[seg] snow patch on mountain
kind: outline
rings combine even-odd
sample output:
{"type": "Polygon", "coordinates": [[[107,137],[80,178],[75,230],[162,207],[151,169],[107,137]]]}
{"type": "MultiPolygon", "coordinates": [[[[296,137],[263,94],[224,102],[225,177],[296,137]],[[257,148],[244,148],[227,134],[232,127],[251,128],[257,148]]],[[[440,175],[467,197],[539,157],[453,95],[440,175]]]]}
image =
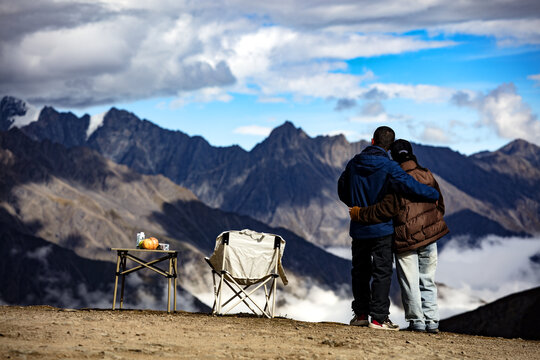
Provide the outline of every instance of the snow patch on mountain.
{"type": "Polygon", "coordinates": [[[104,118],[108,112],[108,111],[102,113],[90,116],[90,120],[89,125],[87,129],[86,138],[87,139],[100,127],[103,125],[104,118]]]}
{"type": "Polygon", "coordinates": [[[23,104],[25,112],[24,115],[16,115],[12,116],[10,120],[13,121],[10,128],[16,127],[21,128],[29,124],[38,120],[40,114],[42,109],[36,107],[27,103],[23,104]]]}

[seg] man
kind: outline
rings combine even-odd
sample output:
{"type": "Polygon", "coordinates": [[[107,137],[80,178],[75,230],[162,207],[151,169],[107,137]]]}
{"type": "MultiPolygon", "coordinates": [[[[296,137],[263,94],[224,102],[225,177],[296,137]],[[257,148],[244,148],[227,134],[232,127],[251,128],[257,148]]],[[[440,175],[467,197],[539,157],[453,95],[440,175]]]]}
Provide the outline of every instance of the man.
{"type": "MultiPolygon", "coordinates": [[[[389,295],[392,271],[392,244],[394,230],[392,220],[375,224],[350,221],[350,235],[352,239],[352,283],[353,297],[352,308],[355,315],[349,324],[360,326],[368,326],[375,329],[392,330],[399,330],[399,326],[392,323],[389,318],[389,308],[390,304],[389,295]],[[367,322],[370,315],[371,321],[367,322]]],[[[415,196],[427,201],[435,202],[439,196],[438,192],[433,188],[418,182],[411,177],[395,162],[391,160],[388,154],[388,150],[395,139],[395,132],[387,126],[380,126],[374,133],[371,145],[355,156],[347,165],[338,182],[338,193],[341,200],[349,207],[359,206],[364,207],[380,202],[389,191],[415,196]]]]}

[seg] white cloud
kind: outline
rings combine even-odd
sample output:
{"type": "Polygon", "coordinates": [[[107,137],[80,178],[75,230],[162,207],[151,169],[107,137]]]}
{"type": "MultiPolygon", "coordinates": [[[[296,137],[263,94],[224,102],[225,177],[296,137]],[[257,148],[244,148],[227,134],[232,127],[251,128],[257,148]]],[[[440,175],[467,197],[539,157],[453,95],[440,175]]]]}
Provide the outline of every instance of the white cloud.
{"type": "Polygon", "coordinates": [[[535,81],[535,85],[536,87],[540,86],[540,74],[536,74],[534,75],[529,75],[527,78],[527,79],[535,81]]]}
{"type": "Polygon", "coordinates": [[[209,87],[197,91],[193,91],[187,92],[177,97],[171,101],[170,106],[172,108],[178,108],[183,106],[189,103],[205,103],[217,101],[222,102],[230,102],[233,98],[228,92],[221,88],[217,87],[209,87]]]}
{"type": "Polygon", "coordinates": [[[47,259],[53,250],[52,245],[46,245],[34,249],[34,250],[26,252],[25,256],[31,259],[33,259],[37,260],[41,262],[47,267],[48,261],[47,259]]]}
{"type": "Polygon", "coordinates": [[[351,248],[349,247],[332,246],[330,247],[325,248],[325,252],[326,251],[334,255],[348,260],[352,260],[352,255],[351,248]]]}
{"type": "Polygon", "coordinates": [[[532,262],[530,258],[536,254],[540,253],[540,238],[519,238],[515,237],[505,238],[494,236],[488,236],[481,241],[479,248],[470,248],[461,246],[460,242],[454,241],[449,243],[440,254],[436,280],[456,289],[460,289],[465,293],[470,293],[488,302],[493,301],[509,294],[538,286],[540,282],[540,265],[532,262]]]}
{"type": "Polygon", "coordinates": [[[350,292],[346,289],[339,291],[333,291],[328,289],[324,289],[316,285],[312,285],[307,287],[301,292],[301,296],[296,296],[291,293],[287,293],[285,298],[284,304],[277,309],[282,315],[298,320],[314,322],[327,321],[335,321],[344,323],[348,323],[352,316],[350,292]]]}
{"type": "Polygon", "coordinates": [[[337,100],[336,106],[334,110],[339,111],[350,109],[356,106],[357,104],[356,100],[354,99],[346,98],[342,98],[337,100]]]}
{"type": "Polygon", "coordinates": [[[257,125],[251,125],[247,126],[242,126],[237,128],[232,131],[237,134],[248,135],[265,136],[265,137],[269,135],[272,130],[271,128],[257,125]]]}
{"type": "Polygon", "coordinates": [[[362,110],[362,114],[375,116],[382,114],[386,112],[384,107],[380,101],[371,101],[373,102],[368,102],[363,105],[362,110]]]}
{"type": "MultiPolygon", "coordinates": [[[[539,9],[534,1],[520,0],[519,4],[503,1],[491,5],[489,11],[474,2],[450,2],[434,0],[404,4],[397,0],[377,2],[342,0],[335,2],[297,0],[264,3],[241,0],[218,1],[178,2],[164,0],[151,2],[116,0],[96,2],[82,0],[77,2],[44,0],[39,2],[21,0],[0,9],[0,30],[4,35],[0,41],[0,92],[13,94],[39,103],[65,107],[78,107],[163,96],[177,96],[179,104],[201,101],[230,101],[234,92],[259,95],[260,99],[278,100],[288,96],[298,99],[309,98],[354,98],[363,95],[362,83],[374,78],[368,69],[361,75],[348,74],[345,61],[355,58],[396,54],[452,46],[455,42],[404,34],[411,30],[428,29],[446,34],[463,33],[498,37],[499,43],[540,44],[540,21],[529,16],[539,9]],[[221,89],[218,94],[208,94],[206,89],[221,89]]],[[[405,98],[420,102],[442,101],[449,96],[446,89],[421,85],[377,84],[378,88],[394,97],[405,98]]]]}
{"type": "MultiPolygon", "coordinates": [[[[326,135],[331,136],[344,135],[350,143],[351,142],[358,141],[362,139],[368,139],[372,136],[368,134],[361,134],[353,130],[334,130],[323,134],[326,135]]],[[[337,256],[343,257],[341,252],[341,248],[337,246],[336,250],[339,253],[334,253],[333,250],[335,248],[325,249],[329,252],[337,256]]],[[[350,248],[349,251],[350,253],[350,248]]]]}
{"type": "MultiPolygon", "coordinates": [[[[234,8],[240,8],[248,13],[266,15],[265,19],[288,26],[311,29],[332,29],[336,31],[350,31],[363,33],[376,32],[404,32],[437,26],[437,24],[458,24],[476,21],[509,21],[519,19],[530,19],[532,14],[538,14],[538,3],[534,0],[523,0],[513,1],[505,0],[492,2],[487,9],[485,4],[473,1],[464,1],[450,2],[443,0],[432,0],[412,2],[405,2],[398,0],[371,1],[343,0],[329,2],[321,0],[314,1],[298,0],[263,2],[255,2],[247,0],[234,0],[228,3],[234,8]]],[[[507,30],[510,34],[515,30],[509,26],[507,30]]]]}
{"type": "Polygon", "coordinates": [[[349,122],[360,123],[372,124],[381,123],[386,123],[390,122],[394,120],[392,117],[385,113],[381,113],[381,114],[371,116],[367,115],[363,115],[353,116],[349,118],[349,122]]]}
{"type": "Polygon", "coordinates": [[[350,122],[363,123],[386,123],[394,121],[406,119],[406,117],[401,115],[391,115],[387,113],[383,105],[379,100],[366,102],[363,106],[360,115],[350,117],[349,120],[350,122]]]}
{"type": "Polygon", "coordinates": [[[261,103],[285,103],[288,101],[284,98],[280,97],[266,97],[262,96],[264,97],[259,97],[257,101],[261,103]]]}
{"type": "MultiPolygon", "coordinates": [[[[181,15],[177,18],[158,17],[154,14],[140,14],[129,12],[113,18],[69,28],[47,29],[27,34],[18,42],[1,42],[0,69],[3,80],[4,91],[43,103],[71,107],[138,99],[163,95],[174,95],[199,89],[222,88],[235,82],[226,62],[214,59],[201,60],[192,57],[205,49],[197,30],[204,28],[192,15],[181,15]]],[[[208,93],[194,95],[194,100],[208,98],[208,93]]]]}
{"type": "Polygon", "coordinates": [[[540,19],[536,18],[525,19],[512,19],[490,20],[475,20],[445,25],[438,27],[439,31],[449,34],[459,33],[486,36],[492,36],[496,38],[499,46],[516,46],[528,44],[540,44],[540,19]]]}
{"type": "Polygon", "coordinates": [[[441,319],[443,319],[475,309],[486,304],[486,301],[478,297],[468,285],[457,289],[449,287],[441,283],[437,283],[439,315],[441,319]]]}
{"type": "Polygon", "coordinates": [[[540,122],[537,115],[533,114],[529,106],[523,102],[522,97],[518,94],[514,85],[510,83],[501,85],[487,94],[478,93],[474,96],[460,92],[456,93],[452,99],[456,105],[470,107],[477,110],[480,115],[480,120],[482,124],[493,127],[497,132],[500,137],[510,139],[520,138],[540,145],[540,140],[536,134],[540,134],[540,122]]]}
{"type": "Polygon", "coordinates": [[[420,134],[420,139],[428,142],[441,143],[447,143],[451,140],[450,139],[448,135],[448,132],[438,127],[434,126],[425,126],[423,131],[421,135],[420,134]]]}
{"type": "Polygon", "coordinates": [[[357,75],[338,73],[327,73],[311,74],[304,72],[293,77],[272,77],[271,79],[263,80],[267,82],[262,87],[263,93],[287,93],[303,97],[325,98],[338,97],[344,97],[348,95],[360,94],[360,90],[359,85],[366,77],[357,75]]]}
{"type": "MultiPolygon", "coordinates": [[[[321,98],[359,95],[359,84],[373,75],[367,70],[363,76],[333,72],[346,66],[343,60],[363,56],[374,56],[450,46],[453,42],[425,40],[414,36],[329,30],[324,28],[306,29],[290,24],[266,26],[268,14],[272,17],[277,8],[256,7],[254,14],[241,3],[199,2],[195,4],[160,1],[150,4],[135,2],[114,1],[99,3],[81,1],[76,4],[42,1],[38,13],[55,14],[58,20],[52,16],[41,19],[30,16],[35,3],[23,1],[17,5],[0,10],[1,19],[26,18],[31,24],[24,26],[14,21],[4,28],[9,35],[0,40],[0,75],[4,79],[0,91],[41,103],[65,107],[80,107],[160,96],[178,96],[177,105],[189,102],[230,101],[232,95],[224,93],[229,89],[244,93],[255,93],[263,99],[279,99],[286,95],[321,98]],[[208,94],[207,89],[222,88],[221,95],[208,94]],[[94,16],[81,14],[92,7],[94,16]],[[80,21],[66,21],[63,16],[80,21]],[[246,12],[255,16],[245,17],[246,12]]],[[[319,4],[315,13],[323,16],[328,5],[319,4]]],[[[331,6],[332,13],[343,14],[343,7],[331,6]]]]}
{"type": "Polygon", "coordinates": [[[421,103],[442,103],[450,100],[455,92],[455,90],[450,88],[425,84],[420,84],[414,85],[391,83],[376,83],[371,85],[362,91],[362,96],[372,97],[375,92],[377,96],[386,99],[391,99],[398,98],[409,99],[421,103]]]}

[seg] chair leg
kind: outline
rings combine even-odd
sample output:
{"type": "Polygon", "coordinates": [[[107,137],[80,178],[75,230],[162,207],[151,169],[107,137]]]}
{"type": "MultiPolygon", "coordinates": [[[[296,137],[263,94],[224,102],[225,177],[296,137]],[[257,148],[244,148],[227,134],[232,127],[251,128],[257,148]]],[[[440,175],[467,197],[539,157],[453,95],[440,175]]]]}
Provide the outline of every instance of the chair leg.
{"type": "Polygon", "coordinates": [[[112,310],[115,310],[116,299],[118,286],[118,276],[120,268],[120,264],[121,258],[119,254],[118,253],[117,258],[116,272],[115,279],[115,283],[114,290],[113,301],[112,310]]]}
{"type": "Polygon", "coordinates": [[[271,291],[269,295],[267,288],[266,284],[264,285],[265,297],[265,305],[264,312],[269,311],[269,300],[271,293],[271,291]]]}
{"type": "Polygon", "coordinates": [[[215,315],[217,310],[217,302],[218,296],[216,284],[216,280],[215,278],[216,274],[213,270],[212,273],[213,286],[214,294],[214,302],[212,308],[212,315],[215,315]]]}
{"type": "Polygon", "coordinates": [[[272,309],[271,318],[274,318],[275,314],[275,309],[276,291],[277,283],[276,278],[273,278],[272,291],[272,309]]]}
{"type": "MultiPolygon", "coordinates": [[[[269,318],[272,317],[264,311],[250,296],[261,287],[265,285],[268,280],[269,279],[267,279],[252,290],[248,293],[247,293],[232,279],[231,279],[233,284],[238,287],[241,292],[245,295],[245,298],[241,298],[239,295],[240,299],[240,300],[236,301],[228,310],[227,313],[231,310],[236,306],[242,301],[247,304],[245,300],[249,298],[249,299],[259,310],[264,315],[269,318]]],[[[226,284],[230,285],[227,281],[226,284]]]]}
{"type": "Polygon", "coordinates": [[[224,277],[224,273],[220,274],[220,280],[218,290],[218,296],[217,313],[221,315],[222,299],[223,285],[224,277]]]}
{"type": "MultiPolygon", "coordinates": [[[[229,286],[229,288],[233,291],[234,295],[230,298],[224,303],[223,303],[222,307],[226,306],[237,297],[255,314],[258,315],[258,314],[250,305],[246,300],[249,297],[242,297],[243,294],[247,294],[244,292],[252,285],[248,285],[243,288],[243,290],[239,287],[238,291],[229,283],[225,280],[225,284],[229,286]]],[[[236,306],[235,304],[234,306],[230,307],[227,311],[223,312],[223,314],[226,314],[236,306]]],[[[252,302],[254,301],[249,298],[252,302]]]]}

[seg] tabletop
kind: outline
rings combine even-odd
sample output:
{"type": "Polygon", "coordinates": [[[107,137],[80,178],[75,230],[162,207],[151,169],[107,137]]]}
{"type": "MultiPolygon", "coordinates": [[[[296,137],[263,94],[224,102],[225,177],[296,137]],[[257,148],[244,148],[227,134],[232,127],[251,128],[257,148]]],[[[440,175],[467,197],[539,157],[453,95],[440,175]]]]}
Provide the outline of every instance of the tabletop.
{"type": "Polygon", "coordinates": [[[134,248],[110,248],[111,251],[126,251],[133,252],[131,251],[142,252],[149,252],[166,253],[173,254],[171,253],[176,253],[179,251],[171,250],[153,250],[134,248]]]}

